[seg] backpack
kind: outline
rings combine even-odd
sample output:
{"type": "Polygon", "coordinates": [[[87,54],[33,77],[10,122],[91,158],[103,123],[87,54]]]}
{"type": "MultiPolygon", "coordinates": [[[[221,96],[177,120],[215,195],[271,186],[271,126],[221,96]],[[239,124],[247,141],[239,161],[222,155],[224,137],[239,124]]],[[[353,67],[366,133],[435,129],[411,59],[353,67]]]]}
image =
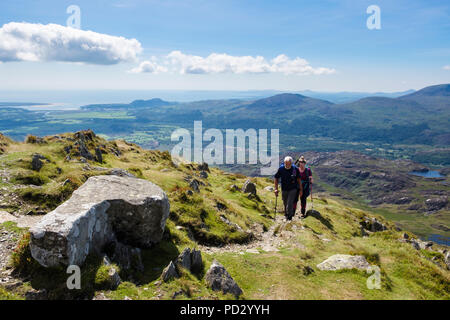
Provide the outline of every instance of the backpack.
{"type": "Polygon", "coordinates": [[[307,175],[307,180],[305,181],[300,181],[302,182],[303,192],[305,197],[308,197],[310,193],[310,181],[309,177],[313,176],[312,175],[312,171],[307,165],[305,168],[307,175]]]}

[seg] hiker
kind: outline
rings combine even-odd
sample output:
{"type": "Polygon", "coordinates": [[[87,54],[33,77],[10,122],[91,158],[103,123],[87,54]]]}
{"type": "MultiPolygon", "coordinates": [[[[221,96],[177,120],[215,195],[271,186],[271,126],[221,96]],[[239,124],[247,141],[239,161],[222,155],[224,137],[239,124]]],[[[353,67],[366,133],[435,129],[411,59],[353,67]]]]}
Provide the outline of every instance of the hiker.
{"type": "Polygon", "coordinates": [[[307,197],[309,196],[313,182],[312,172],[310,168],[306,166],[306,161],[303,155],[294,163],[298,166],[300,177],[301,183],[303,191],[302,195],[300,195],[301,209],[301,216],[305,218],[306,212],[306,207],[307,197]]]}
{"type": "Polygon", "coordinates": [[[295,200],[302,196],[302,185],[300,179],[300,175],[299,170],[293,163],[292,157],[288,156],[284,160],[284,164],[281,165],[274,177],[275,179],[275,188],[274,192],[276,197],[278,196],[278,189],[279,181],[281,178],[282,198],[284,205],[285,211],[285,215],[288,220],[291,220],[295,213],[294,208],[294,204],[295,200]]]}

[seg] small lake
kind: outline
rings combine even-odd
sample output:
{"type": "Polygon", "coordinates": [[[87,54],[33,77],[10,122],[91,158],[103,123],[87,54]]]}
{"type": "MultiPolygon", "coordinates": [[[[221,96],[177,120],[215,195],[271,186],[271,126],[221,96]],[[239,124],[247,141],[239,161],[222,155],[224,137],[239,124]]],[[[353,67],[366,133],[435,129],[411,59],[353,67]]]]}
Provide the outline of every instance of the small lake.
{"type": "Polygon", "coordinates": [[[426,172],[416,171],[412,171],[408,173],[410,174],[427,178],[440,178],[445,176],[441,175],[438,171],[434,171],[430,170],[426,172]]]}
{"type": "Polygon", "coordinates": [[[450,246],[450,238],[442,235],[436,234],[429,234],[426,240],[428,241],[432,241],[438,244],[443,245],[450,246]]]}

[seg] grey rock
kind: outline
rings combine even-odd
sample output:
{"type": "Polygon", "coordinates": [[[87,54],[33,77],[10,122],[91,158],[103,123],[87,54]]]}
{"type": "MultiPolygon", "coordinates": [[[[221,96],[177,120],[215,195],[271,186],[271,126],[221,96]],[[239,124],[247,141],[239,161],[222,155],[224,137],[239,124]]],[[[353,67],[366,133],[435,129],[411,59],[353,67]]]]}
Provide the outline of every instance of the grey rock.
{"type": "Polygon", "coordinates": [[[172,299],[177,299],[175,298],[183,294],[183,290],[179,290],[177,291],[172,295],[172,299]]]}
{"type": "Polygon", "coordinates": [[[103,161],[103,158],[102,153],[100,149],[100,148],[97,147],[95,150],[96,156],[96,161],[100,163],[104,162],[103,161]]]}
{"type": "Polygon", "coordinates": [[[166,221],[169,214],[169,201],[166,194],[156,185],[148,181],[135,178],[112,176],[95,176],[88,179],[86,183],[73,193],[72,197],[53,211],[44,216],[41,221],[30,229],[31,236],[30,247],[32,256],[44,267],[63,265],[82,265],[88,253],[100,253],[107,244],[116,242],[135,247],[149,247],[161,240],[163,235],[166,221]]]}
{"type": "Polygon", "coordinates": [[[450,271],[450,251],[447,251],[444,255],[444,259],[447,266],[447,270],[448,268],[450,271]]]}
{"type": "Polygon", "coordinates": [[[199,174],[200,177],[205,179],[208,178],[208,173],[205,171],[201,171],[199,174]]]}
{"type": "Polygon", "coordinates": [[[256,195],[256,185],[248,179],[244,184],[241,191],[244,193],[251,193],[252,195],[256,195]]]}
{"type": "Polygon", "coordinates": [[[400,198],[396,201],[393,203],[398,204],[407,204],[411,203],[413,199],[409,197],[402,197],[400,198]]]}
{"type": "Polygon", "coordinates": [[[234,184],[230,186],[230,190],[233,191],[239,191],[240,190],[238,186],[234,184]]]}
{"type": "Polygon", "coordinates": [[[179,278],[179,276],[176,269],[175,264],[171,261],[167,267],[163,270],[161,277],[164,282],[167,282],[175,278],[179,278]]]}
{"type": "Polygon", "coordinates": [[[47,159],[46,158],[39,154],[34,154],[32,158],[31,164],[32,170],[37,171],[41,171],[39,170],[43,167],[43,163],[41,160],[47,159]]]}
{"type": "Polygon", "coordinates": [[[125,177],[136,178],[135,176],[126,170],[118,168],[114,168],[107,174],[112,175],[113,175],[121,177],[125,177]]]}
{"type": "Polygon", "coordinates": [[[413,248],[417,250],[420,250],[421,248],[419,242],[418,242],[415,240],[411,240],[410,242],[413,248]]]}
{"type": "Polygon", "coordinates": [[[191,272],[196,273],[200,273],[203,268],[203,262],[201,252],[200,250],[193,249],[191,252],[191,272]]]}
{"type": "Polygon", "coordinates": [[[387,227],[375,218],[367,218],[360,224],[367,230],[373,232],[377,232],[387,230],[387,227]]]}
{"type": "Polygon", "coordinates": [[[313,268],[309,266],[304,266],[303,269],[303,274],[306,276],[311,274],[315,272],[313,268]]]}
{"type": "Polygon", "coordinates": [[[444,196],[441,197],[428,199],[425,201],[428,211],[436,211],[440,210],[446,206],[448,202],[448,198],[444,196]]]}
{"type": "Polygon", "coordinates": [[[200,192],[199,185],[200,185],[198,181],[199,180],[194,179],[190,182],[189,186],[193,189],[193,191],[198,193],[200,192]]]}
{"type": "Polygon", "coordinates": [[[205,278],[207,284],[212,290],[217,291],[221,291],[226,294],[230,293],[237,297],[238,297],[243,293],[241,288],[237,284],[222,264],[215,260],[214,260],[211,266],[207,272],[205,278]]]}
{"type": "Polygon", "coordinates": [[[210,172],[208,164],[204,162],[204,163],[201,164],[197,166],[197,170],[210,172]]]}
{"type": "Polygon", "coordinates": [[[177,264],[178,265],[190,271],[191,269],[191,252],[190,248],[185,248],[182,253],[178,256],[177,261],[176,260],[177,264]]]}
{"type": "Polygon", "coordinates": [[[363,256],[356,256],[340,254],[337,254],[330,257],[321,263],[316,266],[321,270],[330,270],[353,269],[366,270],[370,266],[365,257],[363,256]]]}

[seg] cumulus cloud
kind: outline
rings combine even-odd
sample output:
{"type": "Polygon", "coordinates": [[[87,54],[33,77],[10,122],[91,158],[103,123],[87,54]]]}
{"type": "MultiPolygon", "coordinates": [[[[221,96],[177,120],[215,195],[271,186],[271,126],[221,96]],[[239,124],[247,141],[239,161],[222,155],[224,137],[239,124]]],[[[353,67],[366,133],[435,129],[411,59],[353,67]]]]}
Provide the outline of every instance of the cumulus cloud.
{"type": "Polygon", "coordinates": [[[221,54],[213,53],[206,57],[190,55],[185,54],[179,51],[172,51],[167,57],[170,61],[172,65],[179,66],[180,73],[197,74],[224,73],[233,73],[237,74],[248,73],[273,73],[296,74],[308,75],[313,74],[330,74],[336,71],[333,69],[321,67],[319,68],[313,68],[305,59],[299,58],[291,59],[287,56],[282,54],[273,59],[268,62],[263,56],[233,56],[226,54],[221,54]]]}
{"type": "Polygon", "coordinates": [[[180,73],[198,74],[215,73],[265,73],[270,71],[270,66],[262,56],[258,56],[254,57],[250,56],[233,56],[226,54],[221,54],[213,53],[206,57],[190,55],[185,54],[179,51],[172,51],[167,57],[170,61],[172,65],[178,66],[180,73]]]}
{"type": "Polygon", "coordinates": [[[156,74],[161,73],[168,72],[168,70],[166,67],[159,65],[155,62],[151,61],[144,61],[137,67],[130,70],[129,72],[132,73],[152,73],[156,74]]]}
{"type": "Polygon", "coordinates": [[[445,70],[450,70],[450,65],[447,65],[442,68],[445,70]]]}
{"type": "Polygon", "coordinates": [[[291,59],[287,56],[282,54],[269,61],[261,56],[235,56],[224,54],[213,53],[205,57],[185,54],[180,51],[173,51],[161,59],[158,64],[156,60],[143,62],[140,66],[129,71],[134,73],[149,72],[174,72],[184,74],[211,74],[226,73],[239,74],[250,73],[254,74],[269,73],[297,74],[304,75],[312,75],[331,74],[336,72],[335,69],[322,67],[314,68],[304,59],[298,57],[291,59]],[[143,64],[149,67],[149,71],[145,71],[143,64]],[[170,68],[161,67],[166,64],[170,68]]]}
{"type": "Polygon", "coordinates": [[[50,24],[44,25],[40,24],[11,22],[0,27],[0,61],[4,62],[15,61],[50,61],[79,62],[83,63],[109,65],[127,61],[135,61],[138,55],[142,50],[141,44],[135,39],[130,39],[93,32],[76,29],[55,24],[50,24]]]}

